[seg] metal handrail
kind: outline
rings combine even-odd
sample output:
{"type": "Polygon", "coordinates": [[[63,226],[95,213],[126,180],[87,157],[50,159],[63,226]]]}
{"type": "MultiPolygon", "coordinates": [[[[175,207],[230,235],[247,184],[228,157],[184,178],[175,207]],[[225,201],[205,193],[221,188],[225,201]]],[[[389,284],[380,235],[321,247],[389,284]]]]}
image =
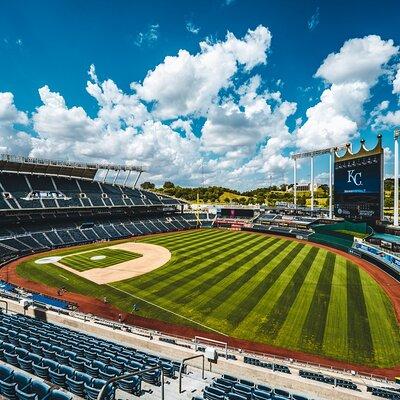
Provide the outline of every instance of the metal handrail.
{"type": "Polygon", "coordinates": [[[151,372],[156,370],[160,370],[161,372],[161,400],[164,400],[164,372],[162,366],[156,366],[143,370],[139,370],[136,372],[128,374],[118,376],[108,379],[105,384],[100,391],[98,395],[97,400],[103,400],[106,394],[106,389],[109,385],[114,383],[120,380],[126,379],[137,376],[140,376],[148,372],[151,372]]]}
{"type": "Polygon", "coordinates": [[[202,357],[202,379],[205,379],[205,356],[202,354],[198,355],[197,355],[189,357],[182,359],[181,365],[179,371],[179,392],[181,395],[182,391],[182,372],[186,361],[197,358],[202,357]]]}
{"type": "Polygon", "coordinates": [[[6,300],[2,300],[1,298],[0,303],[4,303],[6,305],[5,310],[6,313],[8,313],[8,302],[6,300]]]}

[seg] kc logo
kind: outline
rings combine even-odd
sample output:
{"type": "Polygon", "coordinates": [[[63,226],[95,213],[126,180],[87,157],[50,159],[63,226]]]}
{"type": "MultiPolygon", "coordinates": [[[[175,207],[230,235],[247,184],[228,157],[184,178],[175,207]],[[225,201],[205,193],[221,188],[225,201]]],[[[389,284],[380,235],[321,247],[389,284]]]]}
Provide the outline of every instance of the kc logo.
{"type": "Polygon", "coordinates": [[[356,186],[360,186],[362,185],[361,178],[361,172],[354,173],[355,170],[348,170],[348,179],[347,183],[349,183],[353,182],[356,186]]]}

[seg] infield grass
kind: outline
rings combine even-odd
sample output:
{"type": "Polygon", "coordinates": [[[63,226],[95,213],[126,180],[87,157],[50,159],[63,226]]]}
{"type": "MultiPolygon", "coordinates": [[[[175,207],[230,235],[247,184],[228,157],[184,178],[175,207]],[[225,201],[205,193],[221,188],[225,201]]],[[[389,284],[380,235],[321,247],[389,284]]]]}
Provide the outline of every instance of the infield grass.
{"type": "MultiPolygon", "coordinates": [[[[141,255],[136,253],[124,250],[108,248],[102,248],[100,249],[84,251],[66,255],[59,262],[64,265],[72,268],[80,272],[95,268],[105,268],[120,263],[141,257],[141,255]]],[[[63,253],[59,254],[62,256],[63,253]]]]}
{"type": "MultiPolygon", "coordinates": [[[[143,237],[137,240],[166,247],[172,252],[172,258],[167,264],[144,275],[108,285],[97,285],[54,265],[38,265],[31,260],[20,265],[16,271],[24,277],[56,287],[65,286],[67,290],[101,298],[105,296],[113,304],[125,311],[131,311],[133,303],[138,304],[140,315],[161,320],[220,332],[231,336],[291,349],[303,351],[349,362],[378,367],[391,367],[400,364],[400,341],[399,326],[391,303],[385,292],[370,275],[342,256],[312,245],[260,234],[209,229],[143,237]]],[[[107,249],[96,246],[96,252],[74,254],[73,249],[68,249],[69,256],[62,260],[82,261],[78,257],[84,256],[87,263],[94,254],[103,254],[107,249]]],[[[103,247],[111,246],[107,242],[103,247]]]]}

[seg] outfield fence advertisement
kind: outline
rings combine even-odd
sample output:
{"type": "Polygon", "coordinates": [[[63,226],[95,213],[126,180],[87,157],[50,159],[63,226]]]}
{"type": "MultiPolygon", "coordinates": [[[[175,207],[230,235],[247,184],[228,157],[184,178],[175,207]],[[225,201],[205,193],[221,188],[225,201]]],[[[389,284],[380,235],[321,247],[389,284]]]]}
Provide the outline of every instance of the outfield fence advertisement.
{"type": "Polygon", "coordinates": [[[354,154],[348,150],[342,157],[336,156],[334,168],[334,204],[335,216],[344,218],[353,221],[362,221],[374,224],[382,218],[383,206],[383,151],[379,140],[378,145],[372,150],[366,150],[362,143],[360,151],[354,154]]]}

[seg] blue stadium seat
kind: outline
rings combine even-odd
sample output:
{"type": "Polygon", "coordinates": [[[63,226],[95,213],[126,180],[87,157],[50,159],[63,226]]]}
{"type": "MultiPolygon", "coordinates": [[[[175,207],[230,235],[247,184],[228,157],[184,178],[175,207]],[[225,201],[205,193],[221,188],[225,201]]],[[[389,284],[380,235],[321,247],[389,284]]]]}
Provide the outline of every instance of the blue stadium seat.
{"type": "Polygon", "coordinates": [[[228,393],[225,398],[227,399],[225,400],[245,400],[249,398],[244,396],[243,396],[239,394],[233,393],[228,393]]]}
{"type": "Polygon", "coordinates": [[[29,376],[19,372],[13,372],[11,375],[3,380],[0,380],[0,393],[5,397],[11,400],[18,399],[15,391],[17,384],[20,388],[24,388],[31,382],[31,378],[29,376]]]}
{"type": "Polygon", "coordinates": [[[57,389],[55,389],[50,392],[49,397],[45,400],[72,400],[73,398],[74,397],[70,394],[69,394],[57,389]]]}
{"type": "MultiPolygon", "coordinates": [[[[87,399],[92,400],[96,400],[100,391],[106,383],[106,381],[99,379],[93,379],[91,383],[92,384],[84,383],[84,387],[86,396],[87,399]]],[[[112,386],[113,385],[109,385],[106,391],[105,399],[110,399],[110,400],[114,398],[115,391],[112,386]]]]}
{"type": "Polygon", "coordinates": [[[219,389],[212,387],[206,387],[204,391],[203,396],[206,400],[224,400],[225,394],[225,392],[219,389]]]}
{"type": "Polygon", "coordinates": [[[253,399],[256,400],[265,400],[270,399],[272,398],[272,394],[269,392],[264,391],[257,389],[256,388],[253,392],[253,399]]]}
{"type": "Polygon", "coordinates": [[[141,386],[141,382],[142,382],[140,377],[131,377],[133,378],[124,379],[117,382],[118,387],[122,390],[135,395],[139,396],[142,392],[141,386]]]}
{"type": "Polygon", "coordinates": [[[54,369],[50,368],[48,372],[49,372],[49,377],[51,382],[64,388],[67,388],[66,381],[67,376],[71,378],[75,375],[75,371],[73,368],[66,365],[60,365],[58,368],[54,369]]]}
{"type": "Polygon", "coordinates": [[[15,393],[19,400],[43,400],[47,397],[50,392],[50,386],[45,383],[41,381],[36,380],[32,380],[28,385],[22,388],[18,385],[15,389],[15,393]]]}
{"type": "Polygon", "coordinates": [[[81,397],[85,397],[85,384],[89,385],[90,386],[92,382],[93,378],[89,375],[85,373],[78,371],[71,377],[67,376],[66,379],[66,385],[69,391],[74,394],[81,397]]]}

